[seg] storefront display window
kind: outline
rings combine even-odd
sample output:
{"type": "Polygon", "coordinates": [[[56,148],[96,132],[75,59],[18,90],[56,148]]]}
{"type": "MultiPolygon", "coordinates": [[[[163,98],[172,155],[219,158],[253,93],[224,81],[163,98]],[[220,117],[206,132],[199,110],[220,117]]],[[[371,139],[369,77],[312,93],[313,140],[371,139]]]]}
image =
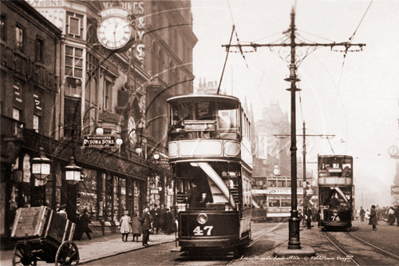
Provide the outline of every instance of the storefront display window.
{"type": "Polygon", "coordinates": [[[119,225],[119,204],[119,193],[118,179],[120,179],[116,176],[113,176],[113,214],[112,218],[115,223],[115,224],[119,225]]]}
{"type": "Polygon", "coordinates": [[[107,174],[106,191],[106,220],[108,221],[112,221],[113,215],[113,180],[111,175],[107,174]]]}
{"type": "Polygon", "coordinates": [[[79,213],[83,213],[83,209],[87,209],[90,214],[91,218],[96,221],[98,211],[97,206],[97,171],[89,169],[83,169],[83,175],[85,176],[83,180],[84,181],[79,184],[80,198],[80,206],[78,206],[78,209],[79,213]]]}
{"type": "Polygon", "coordinates": [[[125,209],[126,210],[127,210],[126,195],[126,179],[123,178],[119,178],[120,188],[120,211],[119,209],[120,217],[125,209]]]}

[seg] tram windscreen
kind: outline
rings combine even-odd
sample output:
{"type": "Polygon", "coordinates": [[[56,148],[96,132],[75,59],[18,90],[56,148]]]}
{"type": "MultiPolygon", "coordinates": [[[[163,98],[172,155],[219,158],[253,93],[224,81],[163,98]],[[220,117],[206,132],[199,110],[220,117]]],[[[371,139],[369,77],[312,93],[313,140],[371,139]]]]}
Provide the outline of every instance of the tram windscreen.
{"type": "Polygon", "coordinates": [[[171,109],[171,124],[170,133],[171,140],[200,138],[223,139],[237,139],[240,134],[240,119],[239,104],[235,102],[226,102],[219,100],[200,100],[196,101],[192,99],[189,101],[183,99],[180,101],[170,103],[171,109]]]}

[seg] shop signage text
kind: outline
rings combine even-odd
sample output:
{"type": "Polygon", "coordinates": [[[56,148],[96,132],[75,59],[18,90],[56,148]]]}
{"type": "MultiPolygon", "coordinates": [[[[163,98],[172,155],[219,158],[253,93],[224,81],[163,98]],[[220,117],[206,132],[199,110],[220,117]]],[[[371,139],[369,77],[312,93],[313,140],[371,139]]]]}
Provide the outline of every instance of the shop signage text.
{"type": "Polygon", "coordinates": [[[116,143],[116,139],[114,135],[87,135],[83,137],[85,138],[84,139],[82,148],[110,148],[115,147],[116,143]]]}

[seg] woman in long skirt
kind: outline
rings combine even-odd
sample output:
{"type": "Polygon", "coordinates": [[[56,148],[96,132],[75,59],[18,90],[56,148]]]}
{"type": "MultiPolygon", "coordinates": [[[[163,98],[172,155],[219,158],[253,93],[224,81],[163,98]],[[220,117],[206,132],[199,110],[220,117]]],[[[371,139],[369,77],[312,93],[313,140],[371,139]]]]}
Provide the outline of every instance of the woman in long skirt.
{"type": "Polygon", "coordinates": [[[124,216],[121,218],[120,223],[120,231],[122,235],[122,241],[126,242],[128,237],[128,235],[131,231],[131,225],[130,227],[131,221],[130,215],[129,217],[128,215],[128,211],[124,211],[124,216]]]}

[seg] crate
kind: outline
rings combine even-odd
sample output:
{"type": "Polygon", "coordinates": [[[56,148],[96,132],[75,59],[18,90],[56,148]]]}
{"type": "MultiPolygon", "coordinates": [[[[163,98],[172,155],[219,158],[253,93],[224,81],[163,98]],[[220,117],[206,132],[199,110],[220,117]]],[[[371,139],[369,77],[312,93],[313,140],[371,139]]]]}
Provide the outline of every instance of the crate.
{"type": "Polygon", "coordinates": [[[12,238],[17,239],[46,238],[50,238],[60,244],[66,240],[72,240],[75,228],[75,224],[68,220],[63,216],[54,212],[54,211],[45,206],[36,207],[20,208],[17,210],[11,235],[12,238]]]}
{"type": "Polygon", "coordinates": [[[51,216],[51,210],[44,206],[37,207],[19,208],[16,212],[16,214],[11,235],[12,238],[26,238],[41,237],[45,237],[49,220],[51,216]]]}

